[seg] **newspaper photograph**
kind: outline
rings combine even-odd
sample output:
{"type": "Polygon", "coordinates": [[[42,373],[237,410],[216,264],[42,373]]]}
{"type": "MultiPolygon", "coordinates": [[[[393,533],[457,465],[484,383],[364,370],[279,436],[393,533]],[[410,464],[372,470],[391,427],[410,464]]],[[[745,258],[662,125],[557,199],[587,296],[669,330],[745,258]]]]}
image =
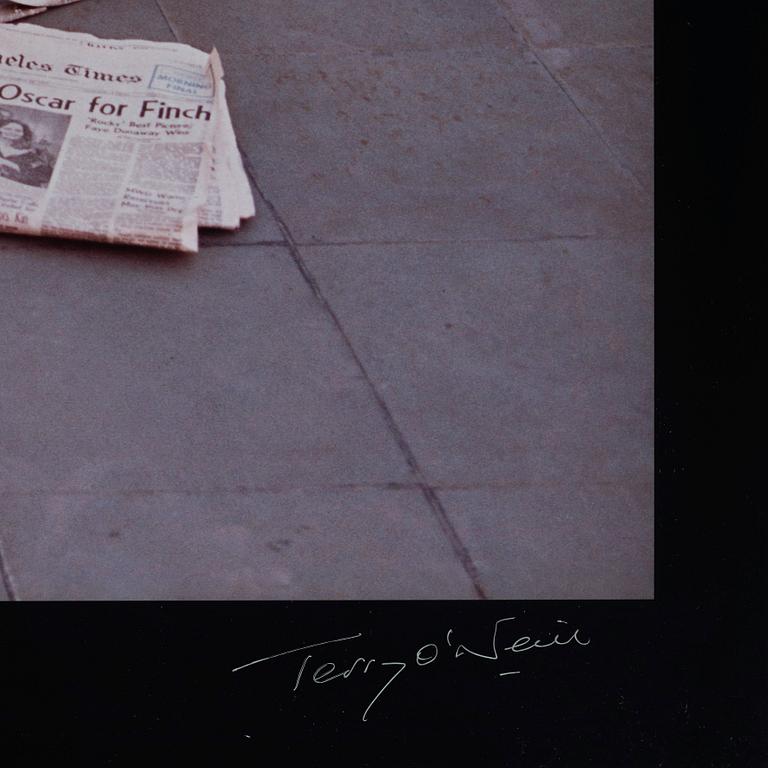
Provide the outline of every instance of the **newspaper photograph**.
{"type": "Polygon", "coordinates": [[[103,40],[86,34],[62,32],[28,24],[0,25],[0,231],[141,245],[193,252],[198,248],[198,226],[236,229],[242,219],[254,216],[254,205],[227,109],[222,67],[217,52],[205,53],[187,45],[129,40],[103,40]]]}

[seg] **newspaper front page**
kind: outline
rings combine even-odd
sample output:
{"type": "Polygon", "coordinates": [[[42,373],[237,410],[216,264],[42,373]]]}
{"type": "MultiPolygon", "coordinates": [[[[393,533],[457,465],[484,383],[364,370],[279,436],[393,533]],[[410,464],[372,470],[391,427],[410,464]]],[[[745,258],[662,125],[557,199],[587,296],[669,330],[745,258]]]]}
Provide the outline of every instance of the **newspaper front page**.
{"type": "Polygon", "coordinates": [[[20,233],[117,242],[196,252],[199,225],[231,229],[254,213],[253,202],[228,113],[221,63],[215,50],[210,55],[183,44],[106,40],[80,33],[67,33],[27,24],[0,25],[0,230],[20,233]]]}

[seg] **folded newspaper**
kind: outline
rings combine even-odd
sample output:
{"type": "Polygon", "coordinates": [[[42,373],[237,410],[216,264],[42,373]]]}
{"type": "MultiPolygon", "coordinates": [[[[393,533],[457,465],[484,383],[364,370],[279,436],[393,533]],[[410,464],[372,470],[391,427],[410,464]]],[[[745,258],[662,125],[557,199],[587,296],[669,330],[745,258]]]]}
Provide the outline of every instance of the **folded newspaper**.
{"type": "Polygon", "coordinates": [[[16,2],[9,2],[0,0],[0,22],[4,22],[15,21],[22,18],[41,13],[51,7],[70,4],[79,0],[19,0],[16,2]]]}
{"type": "Polygon", "coordinates": [[[198,227],[233,229],[255,214],[253,198],[237,145],[227,105],[222,66],[217,52],[206,53],[186,45],[135,40],[107,40],[80,33],[68,33],[28,24],[0,25],[0,231],[141,245],[193,252],[198,248],[198,227]]]}

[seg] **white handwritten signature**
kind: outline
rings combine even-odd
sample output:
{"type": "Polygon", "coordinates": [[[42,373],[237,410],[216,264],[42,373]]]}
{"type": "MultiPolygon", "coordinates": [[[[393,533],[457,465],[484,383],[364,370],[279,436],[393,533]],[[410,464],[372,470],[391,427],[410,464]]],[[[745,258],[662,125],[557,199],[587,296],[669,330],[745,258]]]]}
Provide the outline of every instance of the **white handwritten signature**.
{"type": "MultiPolygon", "coordinates": [[[[490,653],[482,653],[471,649],[462,643],[455,646],[450,640],[454,629],[449,629],[446,634],[445,643],[454,653],[453,658],[457,659],[466,654],[493,662],[498,662],[500,658],[499,652],[521,653],[534,650],[565,646],[574,643],[582,647],[590,644],[591,640],[582,640],[579,636],[579,628],[574,631],[563,641],[557,633],[547,642],[523,635],[514,640],[511,644],[498,648],[499,627],[503,624],[514,621],[517,617],[502,617],[495,622],[491,642],[490,653]]],[[[370,702],[363,713],[362,720],[367,721],[370,710],[383,693],[408,666],[406,661],[378,661],[374,658],[358,657],[349,668],[336,673],[336,663],[327,661],[316,667],[310,678],[312,683],[320,685],[340,679],[347,680],[357,668],[362,670],[360,674],[366,675],[371,667],[377,663],[383,667],[397,667],[396,671],[389,677],[370,702]]],[[[363,637],[361,632],[356,634],[301,646],[251,661],[234,668],[231,672],[238,672],[255,665],[281,657],[337,643],[343,643],[363,637]]],[[[427,643],[417,650],[414,657],[416,667],[425,667],[435,662],[440,654],[440,649],[436,643],[427,643]]],[[[302,681],[309,660],[313,658],[313,653],[308,653],[301,661],[292,690],[297,691],[302,681]]],[[[499,677],[520,674],[520,670],[498,672],[499,677]]],[[[557,618],[556,623],[563,624],[569,623],[557,618]]]]}

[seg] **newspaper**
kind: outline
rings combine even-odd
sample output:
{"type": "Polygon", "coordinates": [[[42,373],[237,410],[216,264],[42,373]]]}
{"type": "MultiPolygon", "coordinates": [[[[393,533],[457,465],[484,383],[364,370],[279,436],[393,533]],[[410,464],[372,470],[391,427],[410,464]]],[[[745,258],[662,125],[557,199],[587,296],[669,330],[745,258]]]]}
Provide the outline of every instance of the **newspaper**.
{"type": "Polygon", "coordinates": [[[15,2],[3,2],[0,0],[0,23],[15,21],[27,17],[42,13],[48,8],[44,6],[36,7],[25,6],[15,2]]]}
{"type": "Polygon", "coordinates": [[[234,229],[256,212],[236,141],[227,105],[222,66],[217,52],[206,53],[182,44],[127,40],[104,40],[87,34],[62,32],[29,24],[0,25],[0,231],[141,245],[193,252],[198,248],[198,226],[234,229]]]}
{"type": "Polygon", "coordinates": [[[14,21],[37,14],[42,13],[50,7],[65,5],[79,1],[77,0],[17,0],[17,2],[7,2],[0,0],[0,22],[5,22],[14,21]]]}

